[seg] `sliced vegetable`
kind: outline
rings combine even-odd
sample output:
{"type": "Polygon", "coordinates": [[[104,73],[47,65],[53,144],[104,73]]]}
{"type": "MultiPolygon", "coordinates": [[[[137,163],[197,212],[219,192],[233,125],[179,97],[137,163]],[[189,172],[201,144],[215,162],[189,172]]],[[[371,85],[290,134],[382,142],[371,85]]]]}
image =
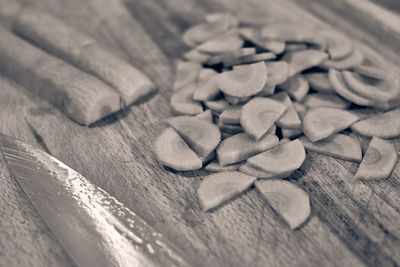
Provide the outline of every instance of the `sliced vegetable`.
{"type": "Polygon", "coordinates": [[[376,115],[361,121],[357,122],[351,126],[352,130],[357,133],[366,136],[376,136],[384,138],[393,138],[400,137],[400,108],[376,115]]]}
{"type": "Polygon", "coordinates": [[[248,55],[240,56],[224,63],[224,66],[228,67],[230,66],[244,64],[256,63],[257,62],[271,60],[276,59],[276,55],[274,53],[268,52],[263,52],[265,53],[252,54],[248,55]]]}
{"type": "Polygon", "coordinates": [[[328,93],[311,93],[313,94],[308,94],[303,100],[304,105],[308,108],[319,107],[332,107],[336,108],[347,109],[351,104],[350,102],[336,94],[328,93]]]}
{"type": "Polygon", "coordinates": [[[281,60],[287,61],[289,69],[288,73],[289,77],[293,76],[303,71],[312,67],[320,65],[323,62],[327,60],[328,56],[327,54],[318,50],[308,49],[307,50],[293,51],[285,53],[285,54],[281,60]]]}
{"type": "Polygon", "coordinates": [[[239,167],[239,171],[246,174],[257,177],[258,178],[263,178],[268,179],[273,178],[277,178],[276,175],[266,172],[263,170],[248,163],[245,163],[239,167]]]}
{"type": "Polygon", "coordinates": [[[295,229],[302,225],[307,219],[310,215],[311,211],[309,195],[303,190],[299,187],[290,182],[282,180],[262,180],[255,183],[256,187],[261,193],[268,202],[271,207],[278,213],[289,226],[291,229],[295,229]]]}
{"type": "Polygon", "coordinates": [[[185,115],[195,115],[202,112],[203,110],[202,106],[201,105],[198,101],[193,100],[193,95],[196,90],[196,88],[195,84],[190,84],[186,86],[177,91],[173,92],[171,96],[170,101],[171,107],[176,114],[180,115],[184,114],[185,115]]]}
{"type": "Polygon", "coordinates": [[[210,55],[205,54],[201,52],[195,48],[191,50],[185,53],[184,53],[183,57],[188,60],[195,62],[202,63],[206,63],[210,57],[210,55]]]}
{"type": "Polygon", "coordinates": [[[286,52],[290,51],[294,51],[305,50],[307,49],[307,45],[304,43],[294,43],[296,42],[290,43],[291,42],[287,43],[286,44],[285,50],[286,52]]]}
{"type": "Polygon", "coordinates": [[[256,154],[260,153],[269,149],[278,144],[279,140],[275,135],[266,134],[258,140],[254,140],[245,133],[240,133],[225,139],[221,143],[217,149],[217,157],[218,161],[221,165],[225,165],[239,162],[244,160],[256,154]]]}
{"type": "Polygon", "coordinates": [[[226,100],[222,99],[218,99],[220,100],[213,100],[205,101],[203,102],[205,106],[215,112],[220,113],[224,111],[228,106],[229,108],[229,104],[226,100]]]}
{"type": "Polygon", "coordinates": [[[384,80],[372,78],[358,74],[354,72],[347,71],[343,71],[342,74],[345,81],[351,90],[357,94],[361,96],[369,99],[376,102],[380,102],[394,98],[400,94],[400,82],[399,78],[393,77],[388,77],[384,80]]]}
{"type": "Polygon", "coordinates": [[[224,124],[220,122],[217,125],[221,131],[222,132],[232,134],[242,133],[244,131],[241,125],[239,124],[224,124]]]}
{"type": "Polygon", "coordinates": [[[361,64],[363,65],[357,65],[352,68],[353,71],[361,75],[363,75],[372,78],[378,79],[382,79],[383,80],[388,78],[388,70],[382,66],[378,67],[377,67],[373,65],[367,65],[361,64]]]}
{"type": "Polygon", "coordinates": [[[307,108],[302,104],[297,102],[293,102],[293,105],[296,111],[301,119],[302,120],[303,120],[304,116],[306,113],[307,112],[307,108]]]}
{"type": "Polygon", "coordinates": [[[239,124],[240,122],[240,117],[242,105],[232,105],[228,107],[227,107],[219,116],[221,123],[226,124],[239,124]]]}
{"type": "Polygon", "coordinates": [[[202,68],[199,73],[198,77],[198,81],[202,81],[201,82],[206,80],[212,77],[217,74],[218,74],[214,69],[210,68],[202,68]]]}
{"type": "Polygon", "coordinates": [[[358,117],[348,111],[337,108],[325,107],[316,107],[308,110],[304,117],[303,122],[303,131],[309,140],[313,142],[326,138],[347,128],[352,124],[358,120],[358,117]]]}
{"type": "Polygon", "coordinates": [[[218,145],[221,139],[221,135],[219,130],[217,126],[212,123],[206,121],[195,117],[189,116],[180,116],[178,117],[170,117],[167,121],[182,137],[188,144],[199,156],[204,157],[208,156],[218,145]]]}
{"type": "Polygon", "coordinates": [[[304,76],[309,83],[310,87],[316,91],[323,93],[333,93],[335,92],[329,80],[328,73],[324,72],[316,72],[314,73],[310,73],[304,74],[304,76]]]}
{"type": "Polygon", "coordinates": [[[318,32],[318,34],[322,35],[325,39],[327,42],[327,49],[330,59],[342,59],[349,56],[352,52],[353,50],[353,46],[351,42],[347,37],[340,33],[336,31],[330,30],[323,30],[318,32]]]}
{"type": "Polygon", "coordinates": [[[207,110],[196,115],[195,117],[206,120],[207,121],[213,123],[213,118],[212,113],[210,109],[207,110]]]}
{"type": "Polygon", "coordinates": [[[218,88],[217,84],[214,78],[216,76],[212,76],[207,79],[203,79],[202,81],[199,80],[196,84],[196,89],[194,93],[193,94],[193,99],[199,101],[214,100],[221,96],[221,92],[218,88]]]}
{"type": "Polygon", "coordinates": [[[196,47],[199,51],[204,53],[215,54],[224,53],[236,50],[242,47],[243,43],[243,41],[239,36],[237,30],[232,30],[222,35],[218,36],[203,43],[196,47]]]}
{"type": "Polygon", "coordinates": [[[364,59],[363,55],[358,49],[354,49],[352,53],[349,56],[342,59],[331,60],[327,60],[321,63],[320,67],[327,69],[332,68],[340,70],[351,68],[358,65],[362,64],[362,63],[364,59]]]}
{"type": "Polygon", "coordinates": [[[206,211],[216,207],[223,202],[239,194],[244,191],[252,185],[255,181],[256,177],[251,176],[238,172],[220,172],[208,176],[202,181],[198,189],[198,195],[202,209],[206,211]]]}
{"type": "Polygon", "coordinates": [[[158,136],[155,142],[155,151],[157,158],[162,165],[166,166],[178,171],[185,171],[198,169],[202,167],[202,162],[195,152],[193,152],[182,138],[178,134],[173,128],[167,128],[158,136]]]}
{"type": "Polygon", "coordinates": [[[180,89],[192,83],[195,83],[201,70],[201,65],[198,63],[194,62],[177,60],[176,63],[176,68],[175,81],[173,86],[173,90],[175,91],[180,89]]]}
{"type": "Polygon", "coordinates": [[[287,129],[283,128],[281,129],[282,137],[290,139],[296,138],[303,134],[303,132],[301,128],[299,129],[287,129]]]}
{"type": "Polygon", "coordinates": [[[205,169],[205,170],[213,172],[219,172],[234,171],[238,170],[243,163],[244,162],[240,162],[232,164],[221,166],[216,160],[211,162],[203,168],[205,169]]]}
{"type": "Polygon", "coordinates": [[[292,77],[285,82],[279,85],[279,88],[282,89],[287,92],[292,99],[299,102],[306,96],[309,90],[309,85],[307,81],[303,76],[304,75],[297,75],[292,77]]]}
{"type": "Polygon", "coordinates": [[[237,105],[241,103],[247,102],[251,97],[250,96],[248,97],[238,97],[232,96],[225,94],[224,93],[224,97],[227,102],[233,105],[237,105]]]}
{"type": "Polygon", "coordinates": [[[285,49],[285,42],[274,41],[268,40],[262,37],[261,34],[260,30],[248,27],[244,27],[239,29],[240,34],[244,39],[249,41],[253,43],[257,46],[263,48],[272,52],[276,54],[281,54],[285,49]]]}
{"type": "Polygon", "coordinates": [[[237,58],[245,56],[252,55],[256,53],[256,49],[254,48],[240,48],[240,49],[221,54],[216,55],[208,59],[207,64],[210,65],[222,64],[225,66],[231,66],[236,64],[231,63],[237,61],[237,58]]]}
{"type": "Polygon", "coordinates": [[[261,97],[255,97],[242,107],[240,119],[240,123],[246,133],[254,139],[258,139],[263,136],[272,125],[283,115],[287,108],[285,105],[275,100],[270,99],[261,97]]]}
{"type": "Polygon", "coordinates": [[[288,173],[288,176],[293,171],[301,167],[306,157],[305,151],[303,146],[301,142],[297,139],[288,143],[281,144],[271,149],[247,159],[248,163],[261,169],[269,173],[277,175],[281,175],[284,173],[288,173]]]}
{"type": "Polygon", "coordinates": [[[278,101],[285,105],[287,108],[284,114],[276,121],[276,125],[282,128],[291,129],[300,129],[302,124],[302,123],[292,103],[292,102],[286,92],[281,92],[272,96],[271,99],[277,100],[278,101]]]}
{"type": "Polygon", "coordinates": [[[342,134],[335,134],[330,137],[316,142],[312,142],[304,136],[300,137],[299,139],[307,151],[311,151],[334,157],[339,158],[344,160],[348,160],[356,162],[361,162],[362,156],[360,143],[352,137],[342,134]]]}
{"type": "Polygon", "coordinates": [[[288,76],[288,65],[286,61],[273,61],[271,62],[265,62],[267,71],[267,81],[265,85],[265,87],[273,87],[277,85],[281,84],[287,80],[288,76]]]}
{"type": "Polygon", "coordinates": [[[267,80],[266,69],[264,62],[253,63],[255,64],[235,66],[232,71],[225,72],[217,75],[217,82],[218,88],[226,94],[237,97],[245,97],[257,94],[259,92],[262,90],[267,80]]]}
{"type": "Polygon", "coordinates": [[[391,174],[397,163],[398,158],[397,153],[392,144],[379,138],[379,137],[374,136],[369,145],[362,161],[354,177],[355,179],[368,180],[376,180],[388,178],[391,174]]]}

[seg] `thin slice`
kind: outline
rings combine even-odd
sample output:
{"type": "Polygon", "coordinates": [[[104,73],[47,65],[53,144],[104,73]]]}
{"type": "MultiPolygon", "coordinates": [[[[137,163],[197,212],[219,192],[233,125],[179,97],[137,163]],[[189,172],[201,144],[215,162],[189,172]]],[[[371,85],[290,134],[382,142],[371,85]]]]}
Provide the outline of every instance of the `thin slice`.
{"type": "Polygon", "coordinates": [[[205,178],[201,183],[198,189],[198,195],[202,209],[206,211],[216,207],[223,202],[239,194],[244,191],[252,185],[255,181],[256,177],[247,175],[240,172],[237,172],[221,172],[210,175],[205,178]]]}
{"type": "Polygon", "coordinates": [[[326,138],[347,128],[351,125],[358,120],[358,117],[348,111],[337,108],[325,107],[316,107],[308,110],[304,117],[303,122],[303,131],[309,140],[313,142],[326,138]]]}
{"type": "Polygon", "coordinates": [[[244,27],[239,29],[239,32],[242,37],[247,40],[253,43],[257,46],[270,51],[276,54],[281,54],[285,49],[285,42],[275,41],[268,40],[262,37],[261,34],[260,30],[253,28],[248,27],[244,27]]]}
{"type": "Polygon", "coordinates": [[[352,53],[353,49],[353,46],[351,41],[344,35],[336,31],[330,30],[323,30],[318,32],[318,34],[322,35],[325,39],[327,42],[327,50],[329,54],[330,59],[342,59],[348,56],[352,53]]]}
{"type": "Polygon", "coordinates": [[[242,105],[232,105],[228,107],[227,107],[219,116],[221,123],[226,124],[239,124],[240,122],[240,117],[242,105]]]}
{"type": "Polygon", "coordinates": [[[157,158],[162,165],[166,166],[178,171],[186,171],[198,169],[202,167],[202,160],[198,157],[194,151],[192,151],[186,143],[173,128],[169,127],[162,132],[157,138],[155,142],[155,151],[157,158]]]}
{"type": "Polygon", "coordinates": [[[288,76],[288,65],[286,61],[273,61],[271,62],[265,62],[267,71],[267,81],[265,85],[265,87],[270,87],[275,86],[281,84],[287,80],[288,76]]]}
{"type": "Polygon", "coordinates": [[[351,104],[350,102],[336,94],[328,93],[311,93],[313,94],[308,94],[303,100],[304,105],[308,108],[319,107],[332,107],[336,108],[347,109],[351,104]]]}
{"type": "Polygon", "coordinates": [[[185,53],[184,53],[183,57],[188,60],[195,62],[202,63],[202,64],[207,62],[210,57],[210,55],[206,54],[201,52],[195,48],[191,50],[185,53]]]}
{"type": "Polygon", "coordinates": [[[368,180],[378,180],[388,178],[391,174],[397,163],[398,159],[397,153],[395,149],[392,144],[376,136],[372,138],[362,161],[354,177],[355,179],[368,180]]]}
{"type": "Polygon", "coordinates": [[[293,105],[296,111],[301,119],[302,121],[307,111],[307,108],[302,104],[297,102],[293,102],[293,105]]]}
{"type": "Polygon", "coordinates": [[[277,178],[276,175],[266,172],[263,170],[248,163],[244,163],[246,164],[241,165],[239,169],[239,171],[245,174],[246,174],[257,177],[258,178],[263,178],[268,179],[273,178],[277,178]]]}
{"type": "Polygon", "coordinates": [[[244,162],[240,162],[223,166],[221,166],[216,160],[211,162],[203,168],[205,169],[205,170],[213,172],[219,172],[234,171],[238,170],[243,163],[244,162]]]}
{"type": "Polygon", "coordinates": [[[302,124],[302,123],[292,103],[292,102],[286,92],[281,92],[272,96],[271,99],[277,100],[283,104],[287,107],[287,109],[283,115],[276,121],[276,125],[282,128],[291,129],[300,129],[302,124]]]}
{"type": "Polygon", "coordinates": [[[309,85],[307,81],[303,76],[304,75],[297,75],[292,77],[285,82],[279,85],[279,88],[282,89],[287,92],[292,99],[299,102],[306,96],[309,90],[309,85]]]}
{"type": "Polygon", "coordinates": [[[232,60],[224,62],[224,66],[227,67],[235,65],[247,64],[254,63],[262,61],[272,60],[276,59],[276,55],[273,53],[269,52],[265,52],[263,53],[262,53],[246,55],[234,58],[232,60]]]}
{"type": "Polygon", "coordinates": [[[266,68],[264,62],[253,63],[255,64],[235,66],[232,71],[225,72],[217,75],[217,82],[218,88],[226,94],[237,97],[244,97],[251,96],[256,94],[262,90],[265,84],[267,79],[266,68]]]}
{"type": "Polygon", "coordinates": [[[379,114],[358,122],[352,125],[351,128],[356,133],[366,136],[376,136],[384,138],[393,138],[400,137],[400,107],[391,111],[379,114]]]}
{"type": "Polygon", "coordinates": [[[207,79],[199,80],[196,84],[196,89],[194,93],[193,94],[193,99],[199,101],[214,100],[221,96],[221,92],[218,88],[215,78],[215,74],[214,76],[210,77],[207,79]]]}
{"type": "Polygon", "coordinates": [[[349,56],[342,59],[332,60],[327,60],[321,63],[320,67],[327,69],[332,68],[340,70],[352,68],[353,67],[359,65],[363,63],[364,58],[363,54],[358,50],[360,49],[354,49],[352,53],[349,56]]]}
{"type": "Polygon", "coordinates": [[[270,134],[266,134],[258,140],[254,140],[249,137],[246,133],[240,133],[225,139],[220,144],[217,149],[217,158],[220,165],[226,165],[236,163],[245,160],[250,157],[257,154],[267,150],[278,144],[279,140],[275,135],[270,134]]]}
{"type": "Polygon", "coordinates": [[[186,86],[177,91],[173,92],[171,96],[170,101],[171,107],[176,114],[181,115],[195,115],[202,112],[203,110],[202,106],[201,105],[198,101],[193,100],[193,95],[196,90],[196,88],[195,84],[190,84],[186,86]]]}
{"type": "Polygon", "coordinates": [[[288,143],[281,144],[271,149],[252,157],[248,158],[247,162],[269,173],[277,175],[281,175],[284,173],[290,173],[295,170],[301,167],[306,157],[305,151],[303,146],[301,142],[297,139],[288,143]]]}
{"type": "Polygon", "coordinates": [[[239,105],[237,104],[248,102],[251,97],[250,96],[248,97],[238,97],[232,96],[225,94],[224,93],[224,97],[227,102],[233,105],[239,105]]]}
{"type": "Polygon", "coordinates": [[[219,127],[220,131],[224,133],[228,133],[232,135],[232,134],[243,133],[244,130],[243,129],[240,124],[224,124],[219,121],[220,122],[216,125],[219,127]]]}
{"type": "Polygon", "coordinates": [[[385,67],[381,66],[377,67],[377,66],[370,64],[372,65],[361,64],[363,65],[358,65],[353,67],[352,70],[357,73],[371,78],[380,79],[387,79],[388,77],[388,71],[385,67]]]}
{"type": "Polygon", "coordinates": [[[268,202],[271,207],[276,211],[289,226],[291,229],[295,229],[302,225],[307,219],[310,215],[311,211],[310,200],[308,194],[303,190],[299,187],[290,182],[282,180],[260,180],[255,183],[256,187],[261,193],[268,202]]]}
{"type": "Polygon", "coordinates": [[[206,120],[207,121],[213,123],[213,118],[212,113],[210,109],[207,109],[207,110],[196,115],[195,117],[206,120]]]}
{"type": "Polygon", "coordinates": [[[222,35],[216,37],[207,41],[207,42],[203,43],[196,47],[200,52],[211,54],[217,54],[224,53],[236,50],[242,47],[243,43],[243,41],[239,36],[237,31],[236,30],[232,30],[222,35]]]}
{"type": "Polygon", "coordinates": [[[220,99],[216,100],[212,100],[206,101],[203,102],[206,107],[217,113],[221,113],[222,112],[227,108],[229,107],[229,103],[224,99],[220,99]]]}
{"type": "Polygon", "coordinates": [[[200,63],[187,61],[177,60],[176,63],[176,68],[175,81],[173,86],[173,90],[175,91],[180,89],[192,83],[195,83],[197,79],[201,69],[201,65],[199,64],[200,63]]]}
{"type": "Polygon", "coordinates": [[[172,117],[167,120],[170,125],[179,133],[188,144],[199,156],[204,157],[208,156],[218,145],[221,139],[221,135],[219,130],[217,126],[212,123],[206,121],[199,118],[194,117],[190,116],[180,116],[178,117],[172,117]]]}
{"type": "Polygon", "coordinates": [[[349,136],[342,134],[335,134],[328,138],[316,142],[312,142],[304,136],[300,137],[299,139],[307,151],[311,151],[334,157],[346,160],[357,162],[361,162],[362,156],[361,147],[359,142],[353,138],[349,136]]]}
{"type": "Polygon", "coordinates": [[[240,119],[240,123],[246,133],[254,139],[258,139],[263,136],[272,125],[283,115],[287,108],[285,105],[275,100],[270,99],[262,97],[255,97],[242,107],[240,119]]]}
{"type": "Polygon", "coordinates": [[[207,64],[210,65],[222,64],[225,66],[229,66],[236,65],[231,63],[235,62],[237,58],[254,54],[256,53],[256,49],[252,47],[250,48],[240,48],[240,49],[221,54],[218,54],[208,59],[207,64]]]}
{"type": "Polygon", "coordinates": [[[318,50],[310,49],[306,49],[308,50],[293,51],[285,53],[281,60],[287,61],[289,66],[289,74],[288,72],[289,77],[293,76],[303,71],[312,67],[317,66],[328,59],[328,55],[325,53],[318,50]]]}
{"type": "Polygon", "coordinates": [[[380,101],[380,102],[394,98],[400,94],[400,82],[399,78],[393,77],[388,77],[384,80],[367,77],[354,72],[348,71],[343,71],[342,75],[345,81],[351,90],[357,94],[361,96],[369,99],[376,102],[380,101]]]}
{"type": "Polygon", "coordinates": [[[304,76],[309,83],[311,88],[315,90],[316,91],[323,93],[333,93],[335,92],[329,80],[328,73],[324,72],[313,72],[315,73],[310,73],[304,74],[304,76]]]}

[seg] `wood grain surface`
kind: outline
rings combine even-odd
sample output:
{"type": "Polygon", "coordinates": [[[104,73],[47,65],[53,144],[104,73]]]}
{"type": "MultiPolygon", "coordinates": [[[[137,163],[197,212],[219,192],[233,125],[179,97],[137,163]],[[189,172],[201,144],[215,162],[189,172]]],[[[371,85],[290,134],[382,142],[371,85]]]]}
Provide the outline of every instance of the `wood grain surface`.
{"type": "MultiPolygon", "coordinates": [[[[307,152],[307,159],[302,168],[289,177],[311,195],[312,215],[307,224],[298,230],[290,230],[253,187],[213,212],[203,212],[199,207],[196,191],[206,171],[198,171],[179,173],[167,170],[159,165],[153,153],[153,142],[162,129],[166,127],[165,119],[172,114],[168,104],[172,88],[174,73],[173,63],[188,49],[180,39],[182,32],[191,25],[201,20],[205,13],[229,10],[243,17],[285,18],[319,27],[329,27],[289,1],[191,0],[127,0],[123,3],[118,0],[18,0],[0,0],[0,23],[8,26],[21,6],[33,5],[55,15],[68,24],[86,33],[148,75],[158,87],[159,93],[138,104],[105,119],[88,128],[74,123],[48,103],[32,95],[20,85],[0,76],[0,132],[41,147],[104,189],[156,228],[185,252],[195,265],[202,266],[398,266],[400,262],[400,169],[398,165],[390,179],[379,182],[368,182],[351,183],[350,179],[357,169],[357,164],[307,152]]],[[[3,159],[0,160],[0,266],[71,266],[73,263],[8,172],[3,159]]],[[[369,140],[357,136],[365,152],[369,140]]],[[[399,152],[400,140],[390,140],[399,152]]]]}

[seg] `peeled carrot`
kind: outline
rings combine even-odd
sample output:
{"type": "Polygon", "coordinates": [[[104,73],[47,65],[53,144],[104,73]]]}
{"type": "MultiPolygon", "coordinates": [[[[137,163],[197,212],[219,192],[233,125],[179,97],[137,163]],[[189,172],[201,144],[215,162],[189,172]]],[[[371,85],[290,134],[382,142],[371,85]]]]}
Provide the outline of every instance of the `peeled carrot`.
{"type": "Polygon", "coordinates": [[[309,85],[306,79],[301,75],[297,75],[292,77],[285,82],[279,85],[279,88],[285,90],[293,100],[300,102],[307,94],[309,90],[309,85]]]}
{"type": "Polygon", "coordinates": [[[336,108],[347,109],[351,104],[350,102],[336,94],[328,93],[311,93],[313,94],[308,94],[303,100],[304,105],[308,108],[319,107],[332,107],[336,108]]]}
{"type": "Polygon", "coordinates": [[[276,211],[289,226],[291,229],[295,229],[302,225],[307,219],[310,215],[311,211],[309,195],[303,190],[299,187],[287,181],[281,180],[260,180],[255,183],[256,187],[267,201],[272,208],[276,211]]]}
{"type": "Polygon", "coordinates": [[[200,158],[195,154],[173,128],[167,128],[158,136],[155,142],[155,151],[157,158],[160,162],[163,165],[179,171],[185,171],[198,169],[202,167],[202,162],[200,158]]]}
{"type": "Polygon", "coordinates": [[[342,134],[335,134],[330,137],[316,142],[312,142],[304,136],[300,137],[299,139],[307,151],[311,151],[342,159],[357,162],[361,162],[362,155],[360,143],[353,138],[349,136],[342,134]]]}
{"type": "Polygon", "coordinates": [[[219,89],[226,94],[237,97],[245,97],[257,94],[259,92],[262,90],[267,80],[266,69],[264,62],[260,62],[252,64],[235,66],[232,71],[225,72],[217,75],[217,84],[219,89]]]}
{"type": "Polygon", "coordinates": [[[272,125],[283,115],[287,108],[285,105],[275,100],[270,99],[261,97],[255,97],[242,107],[240,119],[240,123],[246,133],[254,139],[258,139],[263,136],[272,125]]]}
{"type": "Polygon", "coordinates": [[[376,136],[384,138],[393,138],[400,137],[400,108],[376,115],[361,121],[357,122],[351,126],[352,130],[357,133],[366,136],[376,136]]]}
{"type": "Polygon", "coordinates": [[[286,53],[281,60],[287,61],[289,66],[289,77],[293,76],[305,70],[315,66],[319,65],[328,59],[328,55],[326,53],[316,50],[310,49],[306,49],[308,50],[292,51],[286,53]]]}
{"type": "Polygon", "coordinates": [[[368,180],[376,180],[388,178],[391,174],[397,163],[398,158],[397,153],[392,144],[377,137],[373,137],[369,145],[362,161],[354,177],[355,179],[368,180]]]}
{"type": "Polygon", "coordinates": [[[181,116],[177,117],[172,117],[167,120],[170,125],[178,132],[193,150],[200,156],[205,157],[211,153],[215,149],[219,143],[221,139],[220,131],[217,126],[212,123],[206,121],[195,117],[189,116],[181,116]]]}
{"type": "Polygon", "coordinates": [[[309,140],[313,142],[326,138],[347,128],[352,124],[358,120],[358,117],[348,111],[336,108],[326,107],[316,107],[308,110],[304,117],[303,122],[303,131],[309,140]]]}
{"type": "Polygon", "coordinates": [[[202,209],[206,211],[216,207],[223,202],[239,194],[244,191],[252,185],[255,181],[256,177],[251,176],[238,172],[220,172],[208,176],[202,181],[198,189],[198,195],[202,209]]]}
{"type": "Polygon", "coordinates": [[[266,134],[258,140],[254,140],[249,137],[246,133],[240,133],[223,140],[217,149],[217,157],[218,161],[221,165],[225,165],[239,162],[244,160],[254,155],[262,152],[269,149],[278,144],[278,138],[274,135],[266,134]]]}

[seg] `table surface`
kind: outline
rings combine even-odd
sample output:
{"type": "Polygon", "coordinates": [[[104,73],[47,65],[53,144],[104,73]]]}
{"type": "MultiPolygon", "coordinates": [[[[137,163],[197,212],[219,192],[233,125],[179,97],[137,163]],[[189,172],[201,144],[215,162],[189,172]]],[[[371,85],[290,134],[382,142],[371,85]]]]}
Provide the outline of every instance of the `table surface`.
{"type": "MultiPolygon", "coordinates": [[[[22,5],[33,4],[57,16],[62,20],[84,32],[146,73],[158,85],[159,93],[144,101],[88,127],[77,125],[45,101],[34,96],[13,81],[0,76],[0,132],[20,139],[33,145],[47,149],[51,154],[73,168],[104,189],[156,228],[185,252],[197,265],[204,266],[395,266],[400,265],[400,167],[398,166],[390,178],[380,182],[363,182],[351,183],[350,179],[357,169],[357,164],[309,152],[304,165],[289,178],[310,194],[312,214],[307,224],[295,232],[289,229],[253,187],[213,212],[203,212],[199,206],[196,191],[206,172],[200,171],[176,173],[160,167],[153,152],[153,142],[162,129],[166,127],[165,119],[172,114],[168,102],[174,77],[174,62],[188,49],[180,39],[181,33],[191,25],[201,20],[205,13],[227,10],[237,12],[241,17],[254,18],[264,13],[267,18],[282,17],[320,27],[328,26],[288,1],[192,0],[126,0],[123,5],[119,0],[51,0],[31,1],[0,0],[0,22],[6,26],[22,5]]],[[[0,266],[71,266],[72,262],[5,167],[5,162],[0,158],[0,266]]],[[[357,26],[340,21],[339,28],[364,41],[389,57],[391,52],[357,26]]],[[[364,152],[369,142],[366,138],[358,137],[364,152]]],[[[400,141],[390,140],[399,152],[400,141]]]]}

